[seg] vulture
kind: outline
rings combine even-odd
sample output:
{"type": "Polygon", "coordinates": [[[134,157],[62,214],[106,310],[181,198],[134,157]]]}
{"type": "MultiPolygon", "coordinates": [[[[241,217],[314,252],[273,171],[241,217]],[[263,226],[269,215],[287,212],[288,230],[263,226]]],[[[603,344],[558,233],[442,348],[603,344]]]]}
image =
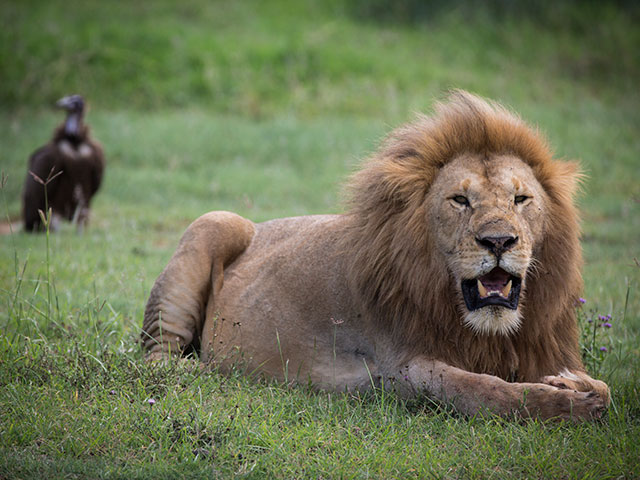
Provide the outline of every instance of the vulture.
{"type": "Polygon", "coordinates": [[[39,211],[46,212],[46,203],[52,210],[51,229],[55,230],[62,218],[75,222],[80,231],[88,222],[90,200],[101,185],[104,168],[104,155],[100,144],[90,138],[88,126],[83,123],[85,103],[81,95],[70,95],[59,100],[55,105],[66,111],[66,120],[55,129],[51,141],[34,152],[29,159],[28,170],[23,191],[23,211],[24,227],[27,232],[43,231],[44,227],[39,211]]]}

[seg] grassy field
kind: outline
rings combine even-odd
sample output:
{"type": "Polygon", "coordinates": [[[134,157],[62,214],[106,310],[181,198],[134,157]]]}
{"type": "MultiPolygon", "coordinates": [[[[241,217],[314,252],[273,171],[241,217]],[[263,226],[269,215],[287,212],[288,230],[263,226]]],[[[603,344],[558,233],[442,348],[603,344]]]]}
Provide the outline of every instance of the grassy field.
{"type": "Polygon", "coordinates": [[[91,227],[81,236],[68,224],[49,238],[16,233],[0,237],[0,478],[637,478],[640,467],[640,309],[640,246],[640,10],[629,2],[560,2],[546,9],[495,0],[480,8],[475,2],[366,2],[362,0],[318,2],[127,2],[29,1],[0,3],[0,164],[3,176],[1,216],[17,219],[28,155],[46,141],[61,117],[50,105],[65,93],[83,93],[91,103],[87,120],[105,148],[108,164],[104,186],[93,203],[91,227]],[[498,418],[467,418],[424,401],[403,402],[383,391],[360,396],[330,394],[202,371],[192,362],[147,366],[136,342],[149,289],[171,255],[184,228],[198,215],[214,209],[233,210],[257,222],[280,216],[342,211],[341,185],[350,172],[375,149],[386,132],[429,107],[451,87],[464,88],[509,105],[546,134],[559,157],[579,158],[587,175],[579,202],[583,213],[586,317],[611,314],[613,328],[600,331],[596,344],[610,349],[589,367],[612,386],[613,404],[603,421],[584,425],[510,421],[498,418]]]}

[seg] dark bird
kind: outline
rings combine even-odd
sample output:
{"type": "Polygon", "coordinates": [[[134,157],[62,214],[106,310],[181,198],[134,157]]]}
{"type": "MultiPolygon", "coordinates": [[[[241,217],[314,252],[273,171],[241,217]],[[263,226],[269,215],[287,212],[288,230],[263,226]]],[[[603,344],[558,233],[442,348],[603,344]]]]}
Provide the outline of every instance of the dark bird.
{"type": "Polygon", "coordinates": [[[23,207],[24,229],[29,232],[43,231],[44,227],[39,211],[46,212],[46,203],[52,210],[51,228],[55,230],[61,218],[75,222],[80,231],[88,222],[90,201],[99,188],[102,180],[104,168],[104,157],[102,147],[89,137],[89,127],[82,122],[86,103],[80,95],[72,95],[60,99],[55,105],[67,112],[66,121],[55,129],[52,140],[32,154],[29,160],[28,171],[23,190],[23,207]]]}

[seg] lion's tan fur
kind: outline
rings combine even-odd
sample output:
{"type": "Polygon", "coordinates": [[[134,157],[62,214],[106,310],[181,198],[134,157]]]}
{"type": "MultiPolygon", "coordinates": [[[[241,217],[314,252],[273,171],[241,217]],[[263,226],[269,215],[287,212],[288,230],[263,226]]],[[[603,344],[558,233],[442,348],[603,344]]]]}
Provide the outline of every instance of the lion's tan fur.
{"type": "Polygon", "coordinates": [[[578,216],[572,200],[580,177],[576,163],[555,161],[541,136],[503,108],[464,92],[456,92],[429,117],[422,116],[414,123],[397,129],[348,184],[349,200],[347,214],[297,217],[255,224],[230,212],[211,212],[200,217],[186,231],[174,256],[155,283],[145,311],[142,339],[151,359],[196,348],[202,360],[229,370],[240,360],[247,371],[339,390],[369,388],[372,382],[394,387],[401,395],[425,394],[472,414],[487,408],[497,413],[585,419],[599,414],[608,402],[608,386],[586,374],[579,357],[575,305],[582,287],[578,216]],[[463,294],[463,284],[485,281],[495,289],[495,275],[516,282],[521,303],[474,307],[463,294]],[[487,246],[487,239],[509,239],[509,250],[498,253],[487,246]],[[470,192],[461,207],[455,188],[470,192]],[[527,186],[527,194],[517,203],[518,192],[527,186]]]}

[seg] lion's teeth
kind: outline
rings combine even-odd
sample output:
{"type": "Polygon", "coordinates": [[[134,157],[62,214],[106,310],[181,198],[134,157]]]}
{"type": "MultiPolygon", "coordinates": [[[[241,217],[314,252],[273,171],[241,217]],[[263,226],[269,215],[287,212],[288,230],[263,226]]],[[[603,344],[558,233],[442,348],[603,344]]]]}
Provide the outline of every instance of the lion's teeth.
{"type": "Polygon", "coordinates": [[[501,295],[506,298],[508,298],[512,287],[512,280],[509,280],[509,281],[502,290],[501,295]]]}
{"type": "Polygon", "coordinates": [[[486,289],[482,283],[478,278],[477,281],[477,285],[480,297],[483,298],[488,296],[488,293],[486,289]]]}

